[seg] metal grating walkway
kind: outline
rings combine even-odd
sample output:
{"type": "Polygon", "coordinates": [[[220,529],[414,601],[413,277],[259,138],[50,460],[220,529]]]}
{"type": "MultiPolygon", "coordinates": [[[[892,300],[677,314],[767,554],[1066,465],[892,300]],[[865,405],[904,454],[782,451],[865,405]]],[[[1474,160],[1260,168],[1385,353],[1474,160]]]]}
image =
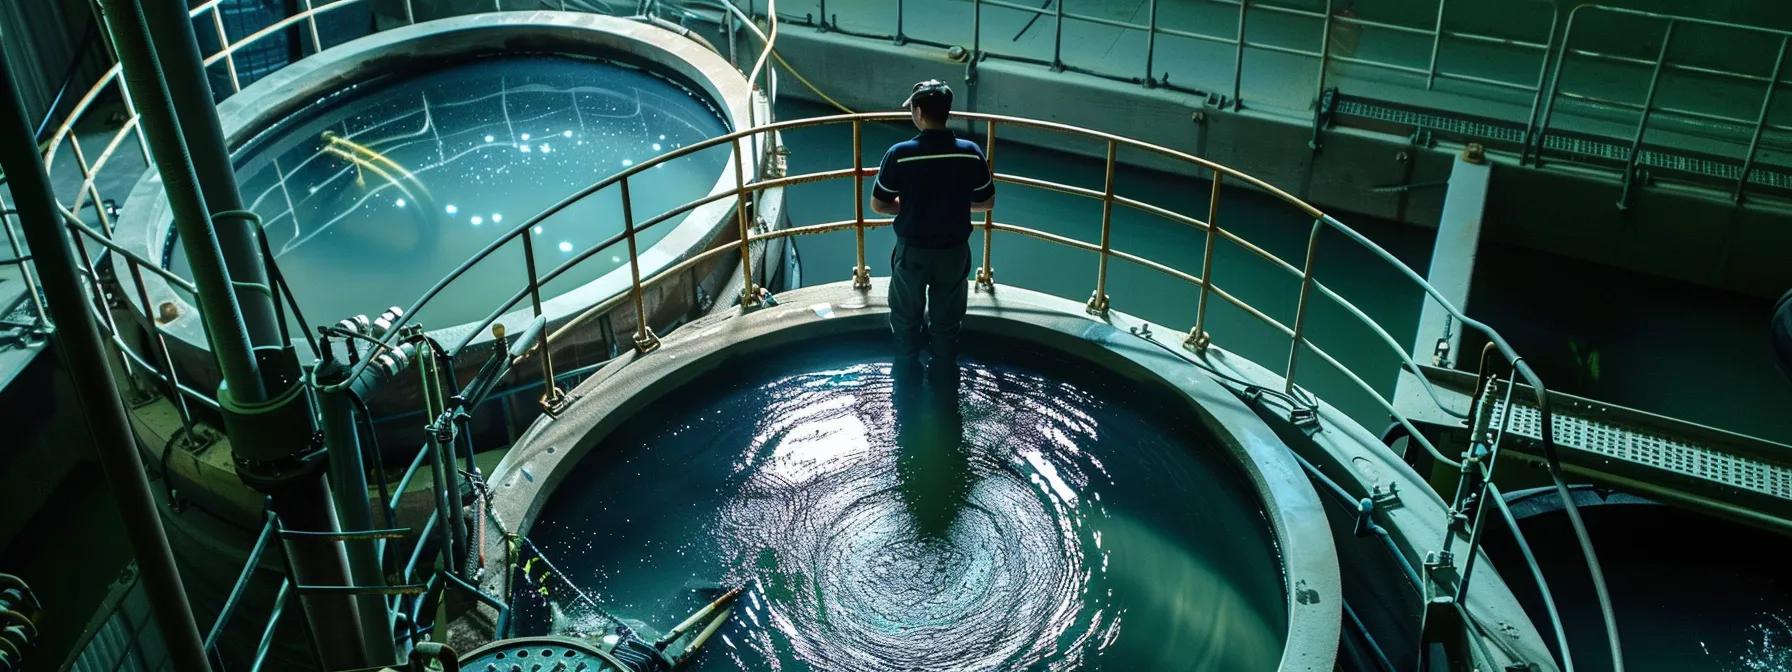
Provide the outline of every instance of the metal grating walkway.
{"type": "MultiPolygon", "coordinates": [[[[1344,97],[1336,105],[1335,114],[1354,118],[1424,130],[1467,141],[1520,145],[1525,142],[1526,130],[1522,125],[1474,119],[1444,112],[1390,106],[1373,101],[1344,97]]],[[[1657,168],[1725,184],[1733,184],[1742,172],[1741,160],[1644,147],[1638,157],[1638,165],[1657,168]]],[[[1542,138],[1545,153],[1564,160],[1591,164],[1608,163],[1621,164],[1627,160],[1631,148],[1626,142],[1554,131],[1542,138]]],[[[1792,189],[1792,173],[1761,166],[1757,163],[1750,172],[1749,183],[1780,189],[1792,189]]]]}
{"type": "MultiPolygon", "coordinates": [[[[1555,413],[1554,436],[1561,461],[1598,480],[1603,476],[1647,485],[1649,490],[1686,502],[1701,503],[1733,513],[1748,511],[1751,518],[1771,517],[1783,525],[1792,526],[1792,453],[1780,460],[1764,459],[1786,447],[1715,430],[1675,432],[1648,426],[1661,419],[1625,409],[1568,403],[1555,413]],[[1632,413],[1636,422],[1624,421],[1632,413]]],[[[1508,436],[1520,441],[1505,444],[1535,455],[1542,435],[1538,409],[1515,399],[1510,408],[1503,401],[1495,404],[1491,426],[1497,427],[1509,410],[1508,436]]]]}

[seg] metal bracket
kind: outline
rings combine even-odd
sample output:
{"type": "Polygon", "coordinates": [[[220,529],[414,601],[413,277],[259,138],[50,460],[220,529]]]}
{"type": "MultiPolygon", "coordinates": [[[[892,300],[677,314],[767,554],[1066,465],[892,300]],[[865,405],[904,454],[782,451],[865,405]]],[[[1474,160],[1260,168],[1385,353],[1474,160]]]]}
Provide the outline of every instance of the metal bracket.
{"type": "Polygon", "coordinates": [[[1110,304],[1108,295],[1097,293],[1092,294],[1091,298],[1088,303],[1086,309],[1089,314],[1101,317],[1106,317],[1109,311],[1110,304]]]}
{"type": "Polygon", "coordinates": [[[871,288],[871,274],[868,266],[858,266],[853,269],[852,275],[853,281],[853,288],[860,290],[867,290],[871,288]]]}
{"type": "Polygon", "coordinates": [[[995,291],[993,268],[979,267],[975,274],[974,285],[978,290],[993,294],[995,291]]]}
{"type": "Polygon", "coordinates": [[[574,401],[577,397],[568,394],[554,386],[544,393],[539,402],[545,415],[557,418],[562,411],[574,401]]]}
{"type": "Polygon", "coordinates": [[[661,344],[660,340],[650,327],[646,329],[644,334],[638,335],[633,338],[637,351],[642,354],[647,354],[659,348],[661,344]]]}
{"type": "Polygon", "coordinates": [[[1398,505],[1400,501],[1397,483],[1389,482],[1385,487],[1379,484],[1373,485],[1370,491],[1370,497],[1377,508],[1385,508],[1398,505]]]}
{"type": "Polygon", "coordinates": [[[1320,423],[1316,407],[1298,406],[1289,410],[1289,421],[1299,428],[1306,431],[1310,434],[1320,429],[1320,423]]]}
{"type": "Polygon", "coordinates": [[[1190,332],[1183,342],[1184,347],[1192,350],[1197,353],[1204,353],[1211,344],[1211,336],[1209,332],[1192,330],[1190,332]]]}

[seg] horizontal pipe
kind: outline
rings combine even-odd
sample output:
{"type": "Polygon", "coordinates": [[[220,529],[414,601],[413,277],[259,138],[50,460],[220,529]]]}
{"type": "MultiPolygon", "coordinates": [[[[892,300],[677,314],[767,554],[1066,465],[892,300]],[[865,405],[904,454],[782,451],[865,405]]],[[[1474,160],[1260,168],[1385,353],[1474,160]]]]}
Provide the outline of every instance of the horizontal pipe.
{"type": "Polygon", "coordinates": [[[422,584],[412,584],[408,585],[384,586],[340,586],[336,585],[316,586],[298,585],[295,590],[302,595],[310,594],[325,595],[420,595],[426,591],[427,586],[422,584]]]}
{"type": "Polygon", "coordinates": [[[282,538],[291,539],[319,540],[330,541],[351,541],[385,539],[403,539],[412,532],[409,528],[339,532],[328,532],[293,530],[281,530],[282,538]]]}

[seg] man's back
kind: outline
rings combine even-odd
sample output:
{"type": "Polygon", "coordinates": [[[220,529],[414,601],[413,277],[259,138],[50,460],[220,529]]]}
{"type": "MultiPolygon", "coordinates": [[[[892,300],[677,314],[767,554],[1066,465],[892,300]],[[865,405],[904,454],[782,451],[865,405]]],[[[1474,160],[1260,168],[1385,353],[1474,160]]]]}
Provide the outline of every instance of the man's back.
{"type": "Polygon", "coordinates": [[[874,188],[874,197],[880,201],[893,202],[900,198],[901,207],[894,224],[895,232],[905,245],[937,249],[965,243],[971,231],[972,204],[989,200],[993,196],[994,184],[981,150],[973,142],[956,138],[950,130],[924,130],[916,138],[892,146],[883,159],[874,188]]]}

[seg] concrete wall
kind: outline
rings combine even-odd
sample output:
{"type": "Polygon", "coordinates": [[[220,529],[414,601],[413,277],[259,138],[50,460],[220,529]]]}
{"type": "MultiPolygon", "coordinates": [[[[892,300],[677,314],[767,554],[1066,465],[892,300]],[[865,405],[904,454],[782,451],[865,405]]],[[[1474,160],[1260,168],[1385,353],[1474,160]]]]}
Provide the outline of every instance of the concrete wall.
{"type": "MultiPolygon", "coordinates": [[[[1169,147],[1234,167],[1340,215],[1345,223],[1365,215],[1434,228],[1442,211],[1442,189],[1371,192],[1371,188],[1447,180],[1457,146],[1420,147],[1399,135],[1343,127],[1322,132],[1320,152],[1310,148],[1313,121],[1254,110],[1217,110],[1200,97],[1011,62],[985,61],[970,82],[965,64],[951,61],[940,48],[903,46],[788,25],[780,34],[779,52],[832,97],[855,110],[891,110],[915,80],[938,78],[960,90],[961,107],[972,111],[1034,118],[1093,128],[1169,147]]],[[[1785,264],[1775,251],[1792,249],[1792,219],[1765,206],[1738,209],[1725,195],[1710,190],[1645,186],[1630,210],[1617,209],[1619,185],[1614,175],[1559,165],[1537,169],[1491,154],[1497,163],[1487,215],[1487,234],[1494,239],[1556,254],[1758,296],[1777,296],[1792,284],[1792,264],[1785,264]]],[[[1061,143],[1052,132],[1001,129],[998,137],[1098,157],[1103,150],[1097,142],[1061,143]]],[[[1136,152],[1120,152],[1122,162],[1193,174],[1191,168],[1136,152]]],[[[821,102],[813,92],[786,77],[778,95],[821,102]]]]}

